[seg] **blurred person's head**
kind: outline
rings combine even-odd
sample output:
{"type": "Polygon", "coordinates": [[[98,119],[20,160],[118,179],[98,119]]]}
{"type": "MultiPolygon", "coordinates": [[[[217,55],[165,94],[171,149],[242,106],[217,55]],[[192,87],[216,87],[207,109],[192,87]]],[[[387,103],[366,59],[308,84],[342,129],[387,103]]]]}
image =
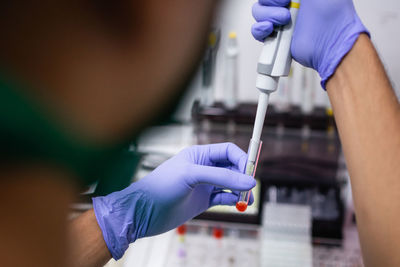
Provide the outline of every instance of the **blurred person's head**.
{"type": "Polygon", "coordinates": [[[0,64],[2,71],[17,78],[30,85],[31,92],[51,105],[61,118],[68,120],[83,133],[103,141],[119,139],[130,132],[136,130],[162,110],[164,106],[179,94],[180,87],[193,71],[200,58],[212,17],[215,0],[172,0],[168,1],[148,0],[114,0],[59,0],[29,1],[18,0],[5,2],[0,9],[0,31],[2,38],[0,45],[0,64]]]}

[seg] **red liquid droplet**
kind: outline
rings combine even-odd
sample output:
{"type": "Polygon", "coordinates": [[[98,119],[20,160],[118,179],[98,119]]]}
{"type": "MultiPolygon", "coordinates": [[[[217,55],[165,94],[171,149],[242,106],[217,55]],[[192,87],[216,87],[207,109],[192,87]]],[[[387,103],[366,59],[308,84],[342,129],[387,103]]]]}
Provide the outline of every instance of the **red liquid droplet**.
{"type": "Polygon", "coordinates": [[[213,231],[213,236],[217,239],[221,239],[223,236],[223,229],[219,228],[214,228],[213,231]]]}
{"type": "Polygon", "coordinates": [[[184,235],[185,234],[187,229],[186,230],[186,225],[182,225],[177,228],[177,233],[180,235],[184,235]]]}
{"type": "Polygon", "coordinates": [[[240,201],[236,203],[236,207],[238,211],[243,212],[247,209],[247,205],[248,206],[246,202],[242,201],[240,201]]]}

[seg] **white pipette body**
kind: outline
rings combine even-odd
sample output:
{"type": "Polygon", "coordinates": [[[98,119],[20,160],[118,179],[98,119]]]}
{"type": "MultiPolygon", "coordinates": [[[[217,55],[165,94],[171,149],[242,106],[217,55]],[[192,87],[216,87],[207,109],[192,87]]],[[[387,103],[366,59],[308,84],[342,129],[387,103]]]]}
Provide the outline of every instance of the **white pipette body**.
{"type": "Polygon", "coordinates": [[[249,146],[248,161],[255,162],[257,154],[262,131],[269,100],[269,94],[276,91],[280,77],[289,75],[292,58],[290,48],[295,24],[297,17],[298,10],[300,6],[300,0],[292,0],[289,7],[291,15],[291,22],[283,27],[279,28],[269,37],[265,40],[261,54],[258,62],[257,73],[256,88],[260,90],[260,95],[258,100],[258,104],[252,139],[249,146]]]}
{"type": "MultiPolygon", "coordinates": [[[[256,86],[260,91],[260,95],[258,101],[257,111],[253,131],[252,138],[249,145],[247,165],[246,166],[246,174],[249,175],[254,176],[256,163],[259,153],[261,136],[269,100],[269,94],[276,91],[280,77],[289,75],[292,58],[291,55],[290,47],[299,8],[300,8],[300,0],[292,0],[289,6],[289,8],[291,15],[291,22],[284,26],[276,29],[264,42],[263,48],[258,62],[256,86]]],[[[249,199],[249,192],[241,192],[238,203],[241,202],[246,202],[246,206],[249,199]]]]}

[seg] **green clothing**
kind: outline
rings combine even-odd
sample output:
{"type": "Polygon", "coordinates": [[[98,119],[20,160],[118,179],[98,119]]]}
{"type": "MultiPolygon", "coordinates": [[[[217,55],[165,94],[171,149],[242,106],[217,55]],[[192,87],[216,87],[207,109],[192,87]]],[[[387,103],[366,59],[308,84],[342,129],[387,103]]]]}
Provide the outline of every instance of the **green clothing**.
{"type": "Polygon", "coordinates": [[[130,183],[134,171],[138,163],[139,157],[127,149],[128,143],[112,147],[99,147],[81,139],[65,129],[65,126],[58,122],[56,118],[49,116],[52,112],[27,96],[22,87],[14,83],[10,83],[0,77],[0,133],[1,161],[4,165],[13,164],[18,164],[22,167],[31,163],[42,163],[63,169],[76,177],[81,185],[87,185],[96,181],[107,181],[106,186],[99,184],[101,188],[99,194],[104,194],[121,189],[130,183]]]}

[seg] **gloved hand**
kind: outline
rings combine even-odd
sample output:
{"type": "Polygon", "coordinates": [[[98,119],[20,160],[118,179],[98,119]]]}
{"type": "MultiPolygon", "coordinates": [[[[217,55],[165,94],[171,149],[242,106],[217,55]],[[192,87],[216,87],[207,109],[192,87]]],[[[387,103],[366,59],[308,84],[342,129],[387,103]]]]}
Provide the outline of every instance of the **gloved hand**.
{"type": "Polygon", "coordinates": [[[238,199],[238,192],[226,192],[222,189],[242,191],[248,190],[255,186],[256,182],[252,177],[243,174],[247,158],[247,154],[235,145],[230,143],[195,146],[186,149],[162,164],[150,174],[121,191],[112,193],[106,196],[93,198],[93,204],[96,217],[106,243],[114,259],[121,258],[129,244],[142,237],[156,235],[172,229],[180,225],[214,205],[234,205],[238,199]]]}
{"type": "MultiPolygon", "coordinates": [[[[291,46],[291,50],[293,58],[304,66],[313,68],[318,71],[322,79],[321,83],[324,89],[328,80],[333,74],[344,56],[350,51],[358,37],[362,33],[369,33],[360,20],[355,10],[352,0],[331,0],[327,1],[319,0],[302,0],[295,28],[291,46]]],[[[290,13],[286,7],[290,2],[290,0],[261,0],[253,5],[253,16],[257,22],[252,26],[252,34],[257,40],[262,41],[272,32],[274,26],[287,24],[290,20],[290,13]]]]}

